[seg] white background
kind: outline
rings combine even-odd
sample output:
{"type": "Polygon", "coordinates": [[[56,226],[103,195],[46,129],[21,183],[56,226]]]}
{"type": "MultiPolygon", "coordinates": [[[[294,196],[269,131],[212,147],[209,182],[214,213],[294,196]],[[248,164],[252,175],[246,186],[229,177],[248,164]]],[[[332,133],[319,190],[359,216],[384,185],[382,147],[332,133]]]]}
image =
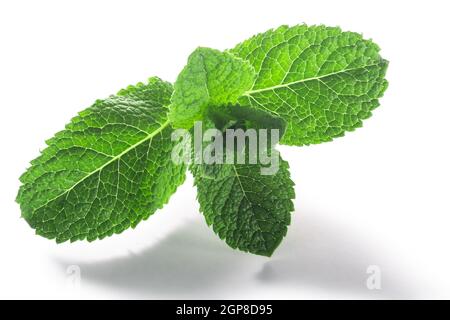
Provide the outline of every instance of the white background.
{"type": "Polygon", "coordinates": [[[0,106],[1,110],[0,205],[0,298],[267,298],[450,298],[450,257],[449,152],[450,90],[448,1],[280,1],[79,1],[16,1],[0,2],[0,106]],[[271,259],[231,250],[208,228],[199,212],[191,176],[178,190],[168,205],[136,228],[99,242],[58,245],[36,235],[20,217],[19,207],[14,201],[19,185],[18,178],[50,137],[82,109],[130,84],[145,80],[154,75],[173,82],[191,51],[198,46],[226,49],[256,33],[284,24],[304,23],[340,26],[345,30],[360,32],[380,45],[383,57],[390,61],[388,73],[389,87],[378,108],[362,128],[330,143],[300,148],[281,147],[284,158],[290,162],[292,177],[296,184],[295,214],[286,238],[271,259]],[[371,265],[380,266],[382,274],[382,290],[366,289],[367,269],[371,265]],[[81,288],[72,287],[66,271],[71,264],[81,267],[81,288]]]}

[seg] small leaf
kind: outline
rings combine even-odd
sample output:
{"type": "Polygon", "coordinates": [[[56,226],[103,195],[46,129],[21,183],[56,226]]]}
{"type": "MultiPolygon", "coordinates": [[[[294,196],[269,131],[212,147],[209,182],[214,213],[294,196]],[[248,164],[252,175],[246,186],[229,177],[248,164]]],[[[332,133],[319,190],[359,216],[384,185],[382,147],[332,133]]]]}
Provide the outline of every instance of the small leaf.
{"type": "Polygon", "coordinates": [[[202,120],[209,106],[224,106],[236,104],[238,98],[247,90],[251,87],[254,77],[254,71],[249,63],[226,52],[221,52],[217,50],[206,48],[198,48],[191,54],[185,67],[179,75],[174,85],[174,92],[172,97],[169,118],[175,128],[181,128],[190,129],[196,121],[202,120]]]}

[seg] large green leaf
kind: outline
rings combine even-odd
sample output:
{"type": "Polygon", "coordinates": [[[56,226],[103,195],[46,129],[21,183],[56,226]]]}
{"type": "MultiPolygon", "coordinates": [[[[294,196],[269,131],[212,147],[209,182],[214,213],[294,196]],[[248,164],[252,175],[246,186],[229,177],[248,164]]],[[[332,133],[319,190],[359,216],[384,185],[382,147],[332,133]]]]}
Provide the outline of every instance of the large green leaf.
{"type": "Polygon", "coordinates": [[[39,235],[49,238],[55,238],[57,242],[80,240],[84,239],[93,240],[121,232],[129,227],[135,227],[141,220],[146,219],[165,203],[176,189],[185,179],[185,166],[173,164],[171,160],[172,143],[170,137],[172,130],[167,119],[167,107],[172,91],[171,84],[152,77],[147,84],[139,84],[120,91],[118,95],[96,101],[93,106],[83,111],[68,124],[65,129],[46,142],[48,146],[39,157],[31,162],[32,165],[20,179],[22,183],[17,199],[20,204],[23,216],[39,235]]]}
{"type": "Polygon", "coordinates": [[[343,136],[346,131],[351,131],[362,125],[362,120],[371,116],[371,111],[379,105],[378,101],[387,87],[387,82],[384,78],[388,63],[379,56],[379,47],[370,40],[365,40],[358,33],[342,32],[339,28],[299,25],[294,27],[283,26],[275,30],[271,30],[248,39],[229,51],[233,54],[249,62],[255,70],[256,78],[251,88],[245,92],[239,100],[239,104],[265,110],[284,119],[287,123],[286,132],[280,143],[291,145],[305,145],[329,141],[336,137],[343,136]]]}

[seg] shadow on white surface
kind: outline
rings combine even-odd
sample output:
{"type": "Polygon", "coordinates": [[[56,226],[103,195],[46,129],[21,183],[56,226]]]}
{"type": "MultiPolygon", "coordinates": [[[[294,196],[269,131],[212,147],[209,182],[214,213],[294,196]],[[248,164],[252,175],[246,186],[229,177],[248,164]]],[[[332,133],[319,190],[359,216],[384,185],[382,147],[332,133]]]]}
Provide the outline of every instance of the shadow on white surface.
{"type": "Polygon", "coordinates": [[[301,221],[301,226],[291,237],[287,237],[286,242],[280,249],[279,255],[264,264],[257,277],[260,281],[269,285],[277,285],[302,289],[306,291],[312,289],[327,292],[329,297],[333,298],[335,294],[343,294],[347,297],[366,299],[406,299],[414,297],[413,290],[405,280],[405,276],[401,273],[399,268],[389,255],[384,253],[383,249],[374,247],[365,239],[363,234],[355,234],[354,230],[344,228],[331,222],[310,214],[301,221]],[[373,288],[369,289],[371,281],[367,284],[368,280],[373,274],[372,267],[379,268],[380,272],[380,289],[373,288]]]}
{"type": "Polygon", "coordinates": [[[309,291],[322,292],[328,297],[381,298],[411,298],[410,292],[402,281],[397,269],[383,254],[376,254],[364,243],[364,239],[354,235],[348,230],[339,230],[313,214],[298,219],[290,229],[284,242],[272,258],[261,257],[234,251],[218,241],[213,240],[201,221],[189,222],[153,246],[137,254],[131,253],[126,256],[90,263],[79,263],[75,261],[56,261],[64,270],[69,265],[74,264],[79,265],[82,271],[82,280],[115,290],[120,294],[127,292],[142,297],[198,298],[202,299],[241,298],[281,298],[271,293],[286,289],[301,297],[307,297],[309,291]],[[369,265],[378,265],[382,272],[382,290],[368,290],[365,282],[369,276],[366,272],[369,265]]]}
{"type": "Polygon", "coordinates": [[[200,220],[195,223],[189,222],[172,232],[159,242],[137,254],[132,252],[124,256],[91,263],[79,263],[75,261],[57,261],[64,269],[69,265],[79,265],[82,272],[82,280],[91,282],[115,289],[119,292],[134,293],[142,297],[156,296],[183,297],[190,296],[197,297],[197,293],[204,296],[221,289],[227,283],[233,280],[234,275],[247,266],[249,261],[255,258],[230,249],[219,241],[211,241],[211,231],[201,224],[204,222],[200,220]]]}

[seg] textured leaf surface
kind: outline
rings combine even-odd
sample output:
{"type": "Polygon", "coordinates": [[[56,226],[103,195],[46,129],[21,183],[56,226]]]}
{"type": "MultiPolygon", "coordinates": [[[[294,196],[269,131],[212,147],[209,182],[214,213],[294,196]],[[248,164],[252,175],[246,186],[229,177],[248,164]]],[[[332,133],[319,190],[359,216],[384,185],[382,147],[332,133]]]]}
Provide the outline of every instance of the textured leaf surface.
{"type": "Polygon", "coordinates": [[[284,120],[270,113],[263,110],[246,107],[238,106],[231,106],[226,108],[214,107],[210,108],[208,115],[208,119],[211,119],[219,130],[224,130],[233,127],[243,127],[257,129],[278,129],[280,137],[282,137],[284,133],[286,124],[284,120]]]}
{"type": "Polygon", "coordinates": [[[222,175],[220,179],[212,179],[200,174],[198,170],[192,170],[197,188],[197,197],[200,204],[200,209],[204,214],[207,224],[211,226],[217,235],[227,243],[230,247],[259,255],[270,256],[281,242],[287,231],[293,209],[294,185],[290,178],[288,163],[280,159],[280,167],[276,175],[261,175],[260,165],[245,164],[223,165],[232,168],[228,170],[222,170],[227,176],[222,175]]]}
{"type": "Polygon", "coordinates": [[[167,119],[167,109],[172,91],[172,85],[152,77],[147,84],[139,84],[120,91],[118,95],[96,101],[94,105],[80,113],[60,132],[47,142],[48,146],[20,179],[22,183],[17,199],[20,204],[23,216],[39,235],[49,238],[56,238],[57,242],[102,238],[135,226],[142,220],[147,218],[168,201],[170,196],[185,179],[185,166],[176,166],[171,161],[172,143],[170,139],[171,128],[167,119]]]}
{"type": "Polygon", "coordinates": [[[209,106],[221,106],[235,104],[237,100],[245,91],[251,87],[255,75],[253,69],[249,63],[226,52],[221,52],[217,50],[206,48],[197,48],[190,56],[187,64],[178,77],[174,85],[174,93],[172,97],[169,117],[175,127],[179,127],[189,129],[193,126],[195,121],[202,120],[205,113],[209,106]]]}
{"type": "Polygon", "coordinates": [[[284,119],[287,123],[286,132],[280,143],[291,145],[305,145],[329,141],[336,137],[343,136],[346,131],[351,131],[362,125],[362,120],[371,116],[371,111],[379,105],[378,101],[387,87],[387,82],[384,78],[388,63],[380,57],[378,46],[369,40],[364,40],[361,35],[350,32],[343,32],[338,28],[300,25],[293,27],[283,26],[275,30],[271,30],[253,37],[230,50],[232,54],[248,61],[254,68],[257,75],[251,89],[247,90],[239,100],[239,104],[266,110],[284,119]]]}
{"type": "Polygon", "coordinates": [[[212,225],[213,229],[230,247],[260,255],[271,256],[286,234],[287,227],[290,223],[290,214],[293,209],[292,200],[294,196],[293,184],[289,177],[288,167],[287,163],[283,161],[277,174],[273,176],[264,176],[260,174],[260,167],[256,165],[234,165],[228,177],[218,180],[210,179],[200,176],[195,176],[195,182],[197,186],[200,209],[204,214],[208,225],[212,225]]]}
{"type": "MultiPolygon", "coordinates": [[[[263,129],[267,132],[266,140],[258,147],[273,148],[279,141],[271,141],[271,130],[278,130],[278,139],[283,136],[285,128],[285,124],[282,119],[273,116],[267,112],[250,108],[237,106],[231,106],[226,108],[218,108],[212,107],[208,116],[203,119],[202,124],[203,136],[208,129],[216,129],[216,131],[221,137],[224,144],[223,153],[220,155],[216,155],[210,152],[210,156],[216,158],[221,158],[221,164],[214,163],[210,164],[205,163],[199,164],[194,160],[198,164],[191,167],[191,171],[194,170],[196,175],[203,175],[207,177],[216,179],[228,175],[230,170],[233,170],[231,166],[223,165],[226,161],[226,154],[227,150],[234,154],[235,159],[238,151],[235,147],[234,150],[229,150],[226,144],[227,140],[225,132],[229,129],[233,130],[235,145],[239,135],[235,130],[242,129],[242,136],[248,146],[248,138],[245,138],[246,129],[250,128],[256,131],[263,129]]],[[[205,138],[202,142],[202,148],[196,152],[204,154],[213,142],[205,138]]],[[[191,159],[199,158],[192,147],[191,159]]],[[[244,148],[239,153],[248,158],[248,154],[244,155],[249,150],[244,148]]],[[[191,136],[194,136],[194,130],[191,130],[191,136]]],[[[258,136],[254,137],[259,141],[258,136]]]]}

